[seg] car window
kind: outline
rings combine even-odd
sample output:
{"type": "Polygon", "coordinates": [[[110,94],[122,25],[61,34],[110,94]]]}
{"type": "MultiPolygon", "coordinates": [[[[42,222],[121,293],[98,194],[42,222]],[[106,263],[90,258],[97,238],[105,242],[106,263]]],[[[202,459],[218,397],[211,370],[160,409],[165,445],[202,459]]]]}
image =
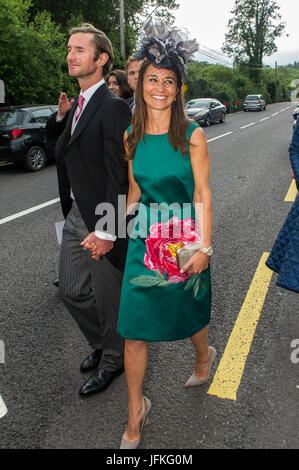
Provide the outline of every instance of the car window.
{"type": "Polygon", "coordinates": [[[31,118],[29,122],[32,123],[47,123],[47,122],[52,115],[54,114],[52,110],[49,108],[45,108],[47,109],[43,109],[34,111],[33,110],[31,114],[32,114],[31,118]]]}
{"type": "Polygon", "coordinates": [[[16,110],[8,111],[0,110],[0,126],[3,127],[8,127],[20,124],[22,120],[22,112],[20,111],[14,111],[16,110]]]}
{"type": "Polygon", "coordinates": [[[187,103],[186,108],[190,109],[191,108],[208,108],[209,106],[209,101],[203,100],[194,100],[196,101],[189,102],[187,103]]]}
{"type": "Polygon", "coordinates": [[[259,99],[257,95],[249,95],[246,97],[246,101],[257,101],[259,99]]]}

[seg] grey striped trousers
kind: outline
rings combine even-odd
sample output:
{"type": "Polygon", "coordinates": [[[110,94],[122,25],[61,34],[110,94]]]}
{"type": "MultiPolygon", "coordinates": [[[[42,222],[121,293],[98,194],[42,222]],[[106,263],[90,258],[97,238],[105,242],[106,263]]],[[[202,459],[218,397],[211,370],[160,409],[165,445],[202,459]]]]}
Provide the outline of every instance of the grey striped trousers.
{"type": "Polygon", "coordinates": [[[98,261],[92,260],[90,251],[84,251],[80,244],[89,232],[82,218],[77,205],[74,200],[71,210],[66,219],[63,231],[59,268],[59,295],[66,307],[72,315],[93,349],[104,349],[99,367],[111,371],[115,370],[123,366],[123,338],[116,333],[117,321],[122,280],[122,273],[117,269],[104,257],[98,261]]]}

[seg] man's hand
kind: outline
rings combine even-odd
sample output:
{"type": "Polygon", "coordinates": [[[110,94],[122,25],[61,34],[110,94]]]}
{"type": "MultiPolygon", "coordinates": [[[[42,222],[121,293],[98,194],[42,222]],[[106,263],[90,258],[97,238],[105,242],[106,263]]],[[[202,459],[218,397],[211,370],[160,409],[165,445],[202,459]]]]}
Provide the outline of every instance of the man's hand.
{"type": "Polygon", "coordinates": [[[68,99],[66,93],[61,93],[59,98],[58,107],[58,111],[57,116],[58,118],[62,118],[72,107],[73,104],[75,100],[73,98],[70,102],[68,99]]]}
{"type": "Polygon", "coordinates": [[[92,259],[99,260],[101,256],[103,256],[109,252],[110,252],[113,247],[113,242],[108,240],[104,240],[97,237],[94,232],[92,232],[82,241],[81,245],[82,245],[84,250],[90,250],[92,255],[92,259]]]}
{"type": "Polygon", "coordinates": [[[295,175],[293,169],[291,169],[291,175],[293,179],[295,179],[295,175]]]}

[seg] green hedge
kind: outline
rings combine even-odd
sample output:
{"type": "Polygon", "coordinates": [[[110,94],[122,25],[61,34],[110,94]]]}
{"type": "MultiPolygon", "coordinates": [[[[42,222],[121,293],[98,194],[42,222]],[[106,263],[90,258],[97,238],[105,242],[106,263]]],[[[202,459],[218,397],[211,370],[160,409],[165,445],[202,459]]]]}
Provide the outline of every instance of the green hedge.
{"type": "Polygon", "coordinates": [[[267,103],[271,103],[275,102],[275,89],[276,91],[276,101],[290,101],[290,84],[295,78],[299,78],[299,70],[290,66],[279,67],[277,74],[277,87],[276,89],[275,70],[269,67],[265,67],[262,73],[262,81],[258,84],[254,83],[249,77],[244,69],[231,68],[220,65],[209,64],[206,62],[194,62],[189,66],[188,71],[187,90],[185,94],[185,102],[191,99],[208,97],[217,99],[226,104],[228,113],[243,109],[244,100],[247,94],[263,94],[267,103]]]}

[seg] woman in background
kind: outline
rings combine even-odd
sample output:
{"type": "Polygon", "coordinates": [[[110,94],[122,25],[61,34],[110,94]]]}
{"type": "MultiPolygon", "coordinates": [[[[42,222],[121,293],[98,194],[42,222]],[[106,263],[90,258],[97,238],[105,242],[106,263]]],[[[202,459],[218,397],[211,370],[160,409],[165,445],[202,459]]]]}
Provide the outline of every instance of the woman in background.
{"type": "Polygon", "coordinates": [[[133,96],[133,92],[129,86],[127,80],[125,72],[122,70],[115,70],[111,72],[110,73],[107,80],[107,84],[110,90],[116,94],[118,96],[126,100],[127,99],[133,96]]]}

